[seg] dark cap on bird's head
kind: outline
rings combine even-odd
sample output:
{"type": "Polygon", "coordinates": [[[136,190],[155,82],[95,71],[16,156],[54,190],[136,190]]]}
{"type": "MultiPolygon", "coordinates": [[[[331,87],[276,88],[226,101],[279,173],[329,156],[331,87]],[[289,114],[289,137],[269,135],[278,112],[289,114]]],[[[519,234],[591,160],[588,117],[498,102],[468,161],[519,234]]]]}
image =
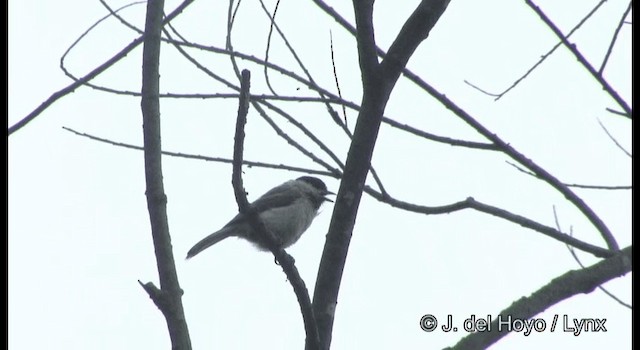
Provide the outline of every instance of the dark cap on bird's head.
{"type": "MultiPolygon", "coordinates": [[[[295,180],[305,182],[317,189],[321,194],[323,196],[331,194],[331,195],[336,194],[328,190],[327,187],[323,181],[318,178],[309,176],[302,176],[295,180]]],[[[331,199],[325,198],[323,199],[327,201],[333,202],[331,199]]]]}

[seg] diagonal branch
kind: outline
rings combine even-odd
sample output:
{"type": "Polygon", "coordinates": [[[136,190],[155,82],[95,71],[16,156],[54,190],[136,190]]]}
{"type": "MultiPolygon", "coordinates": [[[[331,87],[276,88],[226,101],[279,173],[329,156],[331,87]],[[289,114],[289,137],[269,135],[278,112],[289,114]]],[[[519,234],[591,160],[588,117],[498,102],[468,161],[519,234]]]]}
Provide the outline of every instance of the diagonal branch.
{"type": "Polygon", "coordinates": [[[491,205],[480,202],[470,197],[465,200],[442,206],[427,206],[410,203],[399,200],[374,190],[367,186],[364,191],[374,198],[393,207],[412,212],[428,215],[432,215],[447,214],[466,209],[473,209],[502,219],[543,234],[547,236],[600,258],[609,257],[613,255],[613,251],[593,245],[577,239],[567,234],[528,218],[491,205]]]}
{"type": "MultiPolygon", "coordinates": [[[[615,295],[602,286],[597,286],[601,291],[623,306],[631,310],[632,310],[632,306],[629,304],[623,301],[615,295]]],[[[580,266],[582,268],[586,268],[582,262],[578,256],[574,248],[567,244],[567,248],[574,259],[580,266]]],[[[555,206],[553,206],[553,211],[556,227],[560,231],[561,229],[558,216],[556,210],[555,206]]],[[[572,228],[570,228],[570,235],[572,235],[572,228]]]]}
{"type": "Polygon", "coordinates": [[[599,117],[597,120],[600,126],[613,143],[624,153],[629,157],[631,158],[632,154],[621,145],[617,140],[608,130],[600,120],[599,117]]]}
{"type": "Polygon", "coordinates": [[[456,115],[499,148],[504,153],[532,171],[535,175],[542,179],[554,188],[560,193],[579,210],[583,213],[588,220],[596,227],[611,250],[618,250],[619,247],[613,235],[609,229],[599,216],[577,195],[571,189],[550,173],[533,161],[518,151],[508,143],[492,132],[464,110],[412,72],[404,70],[405,75],[413,82],[428,92],[456,115]]]}
{"type": "MultiPolygon", "coordinates": [[[[607,257],[614,255],[612,251],[581,241],[567,234],[517,214],[469,198],[452,204],[440,206],[425,206],[407,202],[394,198],[386,192],[377,191],[366,185],[364,192],[381,202],[403,210],[426,215],[434,215],[447,214],[466,209],[475,209],[541,233],[566,244],[598,257],[607,257]]],[[[343,176],[340,172],[322,171],[285,165],[243,160],[242,164],[247,166],[292,171],[301,173],[321,175],[339,179],[343,176]]],[[[166,151],[162,151],[163,155],[180,158],[202,160],[229,164],[233,164],[233,159],[197,155],[166,151]]],[[[120,147],[137,150],[143,150],[142,147],[110,140],[77,131],[64,126],[63,129],[82,137],[120,147]]]]}
{"type": "Polygon", "coordinates": [[[561,40],[565,46],[598,82],[602,87],[618,104],[622,108],[626,114],[626,117],[632,118],[632,112],[631,108],[627,103],[609,83],[598,72],[581,53],[574,44],[571,44],[562,32],[548,17],[539,7],[530,0],[525,0],[525,2],[556,35],[561,40]]]}
{"type": "MultiPolygon", "coordinates": [[[[523,297],[501,312],[490,325],[490,331],[472,333],[464,337],[454,346],[448,349],[454,350],[471,349],[485,349],[508,334],[507,327],[501,327],[497,324],[500,320],[517,319],[524,320],[529,319],[562,301],[579,294],[586,294],[590,293],[599,286],[611,280],[625,275],[632,271],[632,245],[623,249],[613,256],[584,269],[570,271],[553,279],[550,283],[536,291],[528,297],[523,297]]],[[[554,319],[554,325],[557,320],[557,314],[554,319]]]]}
{"type": "MultiPolygon", "coordinates": [[[[250,167],[255,167],[284,170],[296,172],[304,174],[312,174],[332,177],[333,175],[335,178],[335,173],[327,171],[317,170],[287,165],[244,160],[241,163],[250,167]]],[[[85,137],[92,140],[116,146],[141,151],[145,150],[143,147],[127,143],[119,142],[100,137],[86,133],[80,132],[67,127],[62,127],[63,129],[72,133],[78,136],[85,137]]],[[[230,164],[233,164],[233,159],[214,157],[176,152],[162,150],[162,154],[168,156],[180,158],[200,160],[230,164]]]]}
{"type": "MultiPolygon", "coordinates": [[[[281,67],[245,54],[214,47],[209,47],[189,42],[176,33],[182,41],[173,40],[166,30],[167,37],[163,41],[170,43],[187,59],[206,74],[235,90],[239,88],[206,68],[187,53],[181,46],[185,46],[220,54],[234,55],[257,64],[269,67],[303,84],[320,95],[320,98],[290,96],[252,95],[252,101],[272,100],[293,101],[308,101],[325,103],[331,116],[351,139],[352,135],[331,107],[332,103],[348,107],[359,112],[360,108],[358,104],[345,100],[341,97],[332,94],[318,86],[287,40],[276,24],[276,29],[300,66],[307,76],[307,80],[281,67]]],[[[383,117],[383,122],[393,127],[430,140],[455,146],[491,150],[499,150],[496,146],[489,144],[455,139],[434,135],[404,124],[395,121],[387,117],[383,117]]],[[[209,94],[194,94],[162,93],[160,98],[238,98],[238,94],[231,93],[209,94]]],[[[139,96],[140,92],[112,89],[107,87],[95,85],[88,82],[85,85],[94,89],[111,93],[135,96],[139,96]]],[[[126,26],[139,33],[143,32],[117,14],[117,10],[113,10],[103,3],[110,13],[126,26]]],[[[75,80],[79,79],[66,69],[62,63],[64,59],[63,55],[61,67],[66,75],[75,80]]],[[[372,173],[380,188],[384,188],[372,168],[372,173]]],[[[169,23],[170,28],[174,29],[169,23]]]]}
{"type": "MultiPolygon", "coordinates": [[[[8,129],[9,136],[22,128],[39,116],[45,110],[59,99],[71,93],[81,86],[93,79],[123,58],[135,48],[143,42],[145,36],[141,35],[115,55],[84,76],[75,81],[66,87],[54,93],[38,107],[8,129]]],[[[181,13],[194,0],[184,0],[173,12],[166,17],[163,23],[168,23],[181,13]]]]}
{"type": "Polygon", "coordinates": [[[618,35],[624,23],[624,22],[631,10],[632,4],[630,0],[628,6],[623,14],[615,30],[608,48],[602,63],[598,71],[599,74],[602,75],[613,49],[618,37],[618,35]]]}
{"type": "MultiPolygon", "coordinates": [[[[549,57],[556,51],[556,49],[562,45],[562,41],[560,41],[551,48],[551,49],[541,56],[539,60],[517,79],[507,88],[503,91],[499,93],[491,93],[465,80],[465,83],[475,89],[485,94],[495,98],[496,101],[502,98],[510,91],[519,85],[523,81],[545,61],[549,57]]],[[[607,0],[600,0],[588,14],[586,15],[568,32],[567,37],[568,38],[590,18],[594,15],[597,11],[607,0]]]]}
{"type": "MultiPolygon", "coordinates": [[[[519,152],[507,142],[503,140],[479,122],[467,112],[412,71],[404,67],[402,72],[405,77],[428,93],[448,109],[487,139],[495,146],[504,153],[529,169],[559,192],[579,209],[598,230],[611,250],[615,250],[619,249],[618,245],[612,233],[599,216],[577,195],[550,173],[519,152]]],[[[321,0],[313,0],[314,3],[345,28],[349,32],[355,36],[356,32],[355,28],[338,13],[332,8],[327,5],[321,0]]],[[[384,57],[386,52],[377,47],[377,54],[384,57]]]]}

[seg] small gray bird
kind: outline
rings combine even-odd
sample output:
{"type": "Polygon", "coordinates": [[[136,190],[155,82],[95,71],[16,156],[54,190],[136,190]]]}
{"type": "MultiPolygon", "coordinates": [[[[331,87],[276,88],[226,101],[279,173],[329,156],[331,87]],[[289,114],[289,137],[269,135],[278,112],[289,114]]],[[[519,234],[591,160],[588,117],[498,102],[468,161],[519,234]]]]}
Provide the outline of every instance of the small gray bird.
{"type": "MultiPolygon", "coordinates": [[[[324,196],[335,193],[329,192],[323,181],[314,177],[304,176],[297,179],[286,182],[270,190],[250,204],[256,211],[267,229],[279,239],[283,248],[287,248],[296,242],[318,214],[318,210],[324,201],[332,201],[324,196]]],[[[239,213],[221,229],[209,235],[193,246],[187,254],[187,259],[191,258],[211,246],[226,238],[234,236],[243,238],[251,242],[261,250],[269,250],[263,238],[255,232],[244,214],[239,213]]]]}

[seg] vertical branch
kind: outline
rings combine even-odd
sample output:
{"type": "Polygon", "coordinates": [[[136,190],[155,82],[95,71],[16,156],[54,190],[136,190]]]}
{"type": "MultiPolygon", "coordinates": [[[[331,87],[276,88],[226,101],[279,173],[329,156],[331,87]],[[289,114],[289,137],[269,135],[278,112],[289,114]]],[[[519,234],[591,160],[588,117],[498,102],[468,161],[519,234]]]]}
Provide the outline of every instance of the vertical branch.
{"type": "Polygon", "coordinates": [[[373,1],[354,1],[355,16],[358,28],[357,35],[358,50],[363,86],[363,95],[362,108],[358,116],[342,179],[335,203],[334,209],[319,268],[314,294],[313,307],[317,320],[322,350],[330,348],[337,299],[354,225],[380,124],[385,102],[383,98],[373,98],[373,88],[379,85],[372,82],[379,78],[375,72],[379,66],[375,52],[375,45],[372,20],[373,1]]]}
{"type": "Polygon", "coordinates": [[[344,173],[338,193],[319,269],[314,295],[313,307],[318,323],[318,328],[322,349],[329,349],[338,295],[351,237],[377,137],[385,108],[392,90],[402,70],[420,42],[426,38],[429,32],[446,8],[449,0],[423,0],[416,8],[401,30],[391,47],[389,53],[391,62],[378,63],[378,58],[372,19],[373,13],[373,0],[353,0],[357,28],[356,35],[363,86],[363,97],[352,140],[345,165],[344,173]]]}
{"type": "Polygon", "coordinates": [[[267,230],[255,209],[249,205],[243,185],[242,175],[243,151],[245,134],[244,127],[246,123],[250,99],[250,74],[249,70],[242,70],[241,75],[241,80],[239,104],[235,135],[232,181],[234,192],[240,213],[246,215],[251,226],[264,241],[285,273],[293,288],[300,306],[306,333],[306,340],[305,349],[310,350],[319,350],[318,332],[316,322],[307,288],[296,267],[294,259],[281,247],[281,243],[273,233],[267,230]]]}
{"type": "Polygon", "coordinates": [[[244,127],[246,123],[250,100],[250,71],[244,69],[241,73],[241,80],[239,102],[238,112],[236,126],[234,146],[232,174],[232,183],[234,190],[234,192],[240,211],[246,211],[249,206],[243,184],[241,173],[242,173],[243,151],[245,134],[244,127]]]}
{"type": "Polygon", "coordinates": [[[164,0],[148,0],[143,49],[142,84],[142,92],[141,106],[143,118],[144,156],[145,165],[146,195],[160,284],[160,290],[154,288],[150,282],[143,286],[165,317],[167,324],[173,349],[191,349],[191,345],[183,308],[181,300],[182,292],[178,280],[172,249],[166,210],[167,197],[164,191],[163,182],[161,156],[161,133],[159,95],[159,63],[162,21],[164,0]]]}

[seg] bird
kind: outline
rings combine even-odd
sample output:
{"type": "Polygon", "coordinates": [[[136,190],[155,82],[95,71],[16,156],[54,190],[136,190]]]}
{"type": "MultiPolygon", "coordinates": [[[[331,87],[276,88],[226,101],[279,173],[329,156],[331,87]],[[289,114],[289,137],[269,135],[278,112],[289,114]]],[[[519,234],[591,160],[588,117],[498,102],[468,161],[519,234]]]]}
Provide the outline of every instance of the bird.
{"type": "MultiPolygon", "coordinates": [[[[325,196],[336,194],[329,191],[323,181],[315,177],[309,176],[304,176],[291,180],[273,188],[250,204],[259,216],[266,229],[273,233],[283,248],[287,248],[296,242],[311,224],[313,220],[318,214],[318,210],[325,201],[334,202],[325,196]]],[[[239,213],[219,230],[207,236],[194,245],[187,253],[188,260],[213,245],[229,237],[240,237],[252,243],[260,250],[265,251],[269,249],[263,237],[255,231],[245,214],[239,213]]]]}

